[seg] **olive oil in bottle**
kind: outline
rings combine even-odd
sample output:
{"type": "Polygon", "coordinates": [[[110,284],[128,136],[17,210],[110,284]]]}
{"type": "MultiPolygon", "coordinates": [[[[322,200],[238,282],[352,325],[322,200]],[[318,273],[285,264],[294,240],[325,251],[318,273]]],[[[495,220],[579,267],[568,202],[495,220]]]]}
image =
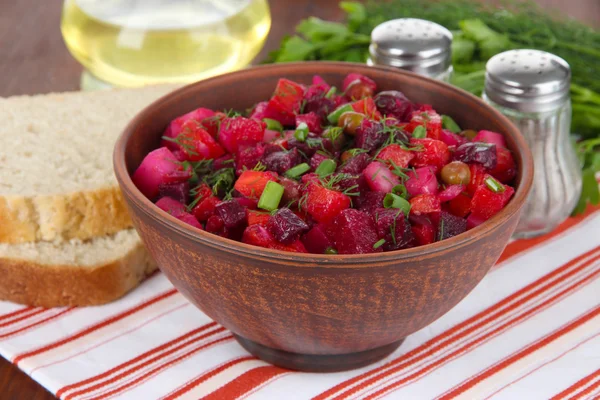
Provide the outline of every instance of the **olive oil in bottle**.
{"type": "Polygon", "coordinates": [[[131,87],[157,83],[182,83],[191,82],[242,68],[249,64],[262,47],[270,28],[271,19],[267,0],[65,0],[61,28],[66,45],[75,58],[95,77],[109,85],[131,87]]]}

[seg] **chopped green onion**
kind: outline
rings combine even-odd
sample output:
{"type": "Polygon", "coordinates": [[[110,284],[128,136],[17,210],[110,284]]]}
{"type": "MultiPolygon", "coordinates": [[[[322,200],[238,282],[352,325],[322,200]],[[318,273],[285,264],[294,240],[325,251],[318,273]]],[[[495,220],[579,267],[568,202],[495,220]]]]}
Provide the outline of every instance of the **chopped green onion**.
{"type": "Polygon", "coordinates": [[[441,117],[442,123],[442,127],[454,133],[458,133],[461,132],[461,128],[459,126],[451,117],[446,115],[442,115],[441,117]]]}
{"type": "Polygon", "coordinates": [[[389,193],[384,197],[383,204],[385,208],[393,208],[402,210],[407,216],[410,211],[411,206],[409,202],[403,198],[393,193],[389,193]]]}
{"type": "Polygon", "coordinates": [[[383,245],[384,245],[386,241],[384,240],[386,239],[380,239],[380,240],[376,242],[373,246],[373,249],[377,249],[383,245]]]}
{"type": "Polygon", "coordinates": [[[267,129],[281,132],[283,131],[283,127],[281,123],[279,121],[272,119],[268,118],[264,118],[263,121],[264,122],[266,123],[267,127],[267,129]]]}
{"type": "Polygon", "coordinates": [[[264,190],[259,200],[258,205],[259,208],[269,211],[272,211],[278,208],[280,202],[284,192],[284,188],[279,184],[273,181],[269,181],[266,185],[264,190]]]}
{"type": "Polygon", "coordinates": [[[497,193],[501,193],[505,191],[505,187],[493,177],[489,176],[484,181],[486,185],[492,192],[497,193]]]}
{"type": "Polygon", "coordinates": [[[325,97],[327,98],[331,98],[337,92],[337,88],[334,86],[332,86],[326,94],[325,97]]]}
{"type": "Polygon", "coordinates": [[[316,167],[315,173],[321,177],[323,177],[329,175],[334,172],[337,166],[336,162],[334,160],[330,159],[325,159],[327,160],[322,161],[317,168],[316,167]]]}
{"type": "Polygon", "coordinates": [[[426,129],[422,126],[418,126],[413,130],[412,134],[412,137],[415,138],[425,138],[427,133],[426,129]]]}
{"type": "Polygon", "coordinates": [[[337,125],[339,119],[342,114],[349,111],[353,111],[351,104],[344,104],[339,107],[327,116],[328,121],[333,124],[337,125]]]}
{"type": "Polygon", "coordinates": [[[337,250],[335,248],[329,247],[325,250],[325,254],[338,254],[337,250]]]}
{"type": "Polygon", "coordinates": [[[404,198],[406,198],[408,195],[407,190],[405,186],[401,184],[397,185],[392,188],[392,193],[400,196],[404,198]]]}
{"type": "Polygon", "coordinates": [[[295,138],[299,141],[304,142],[308,137],[309,130],[307,124],[303,122],[298,125],[294,134],[295,138]]]}
{"type": "Polygon", "coordinates": [[[302,163],[295,166],[286,171],[285,174],[288,177],[294,179],[299,177],[310,170],[310,166],[306,163],[302,163]]]}

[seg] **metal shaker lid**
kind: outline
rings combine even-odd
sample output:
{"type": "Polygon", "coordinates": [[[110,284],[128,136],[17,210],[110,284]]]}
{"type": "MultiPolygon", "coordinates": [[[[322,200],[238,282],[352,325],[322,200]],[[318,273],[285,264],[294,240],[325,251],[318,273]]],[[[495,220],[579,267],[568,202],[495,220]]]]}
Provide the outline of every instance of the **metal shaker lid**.
{"type": "Polygon", "coordinates": [[[568,63],[560,57],[543,51],[522,49],[507,51],[496,55],[489,60],[486,65],[485,92],[486,96],[496,104],[522,112],[543,112],[553,110],[563,105],[569,98],[571,72],[568,63]]]}
{"type": "Polygon", "coordinates": [[[371,34],[371,44],[369,49],[371,62],[377,65],[384,65],[397,67],[424,75],[434,77],[446,71],[451,63],[451,51],[452,35],[449,30],[438,24],[425,20],[410,18],[402,18],[385,22],[375,27],[371,34]]]}

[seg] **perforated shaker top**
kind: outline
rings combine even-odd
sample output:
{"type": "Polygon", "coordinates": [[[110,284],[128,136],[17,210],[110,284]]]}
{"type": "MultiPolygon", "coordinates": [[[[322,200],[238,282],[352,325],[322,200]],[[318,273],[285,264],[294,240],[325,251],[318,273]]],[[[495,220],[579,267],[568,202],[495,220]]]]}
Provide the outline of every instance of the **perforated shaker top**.
{"type": "Polygon", "coordinates": [[[370,56],[372,64],[392,66],[408,70],[428,76],[435,76],[444,72],[449,68],[451,61],[451,51],[452,35],[450,31],[438,24],[425,20],[410,18],[402,18],[385,22],[375,27],[371,34],[370,56]]]}
{"type": "Polygon", "coordinates": [[[535,50],[522,49],[507,51],[494,56],[487,62],[486,71],[485,92],[488,98],[497,104],[523,112],[541,112],[550,111],[563,105],[569,98],[569,93],[571,73],[568,63],[559,57],[547,52],[535,50]]]}

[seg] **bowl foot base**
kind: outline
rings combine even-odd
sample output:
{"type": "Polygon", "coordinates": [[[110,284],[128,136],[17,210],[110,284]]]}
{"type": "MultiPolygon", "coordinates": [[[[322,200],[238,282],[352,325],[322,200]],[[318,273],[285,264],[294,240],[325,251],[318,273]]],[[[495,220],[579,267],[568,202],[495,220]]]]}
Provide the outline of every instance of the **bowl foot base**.
{"type": "Polygon", "coordinates": [[[301,354],[288,352],[268,347],[234,334],[235,339],[239,342],[242,347],[255,356],[274,365],[290,369],[309,372],[335,372],[349,370],[359,368],[370,364],[380,360],[387,356],[397,349],[403,341],[403,339],[393,343],[373,349],[365,351],[346,354],[324,355],[301,354]]]}

